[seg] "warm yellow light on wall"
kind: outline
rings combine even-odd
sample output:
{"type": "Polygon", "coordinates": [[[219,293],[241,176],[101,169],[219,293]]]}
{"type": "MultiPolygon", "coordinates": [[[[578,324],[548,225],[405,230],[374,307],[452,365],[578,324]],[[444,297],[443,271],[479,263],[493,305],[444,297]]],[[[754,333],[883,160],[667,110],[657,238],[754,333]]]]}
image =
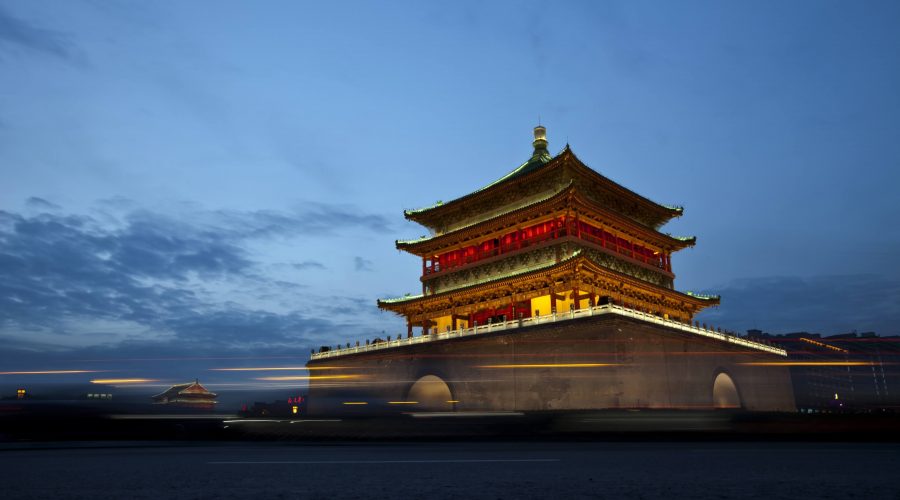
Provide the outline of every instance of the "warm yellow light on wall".
{"type": "Polygon", "coordinates": [[[529,369],[552,368],[584,368],[603,367],[618,366],[618,363],[561,363],[559,364],[511,364],[489,365],[482,365],[476,366],[477,368],[494,369],[529,369]]]}

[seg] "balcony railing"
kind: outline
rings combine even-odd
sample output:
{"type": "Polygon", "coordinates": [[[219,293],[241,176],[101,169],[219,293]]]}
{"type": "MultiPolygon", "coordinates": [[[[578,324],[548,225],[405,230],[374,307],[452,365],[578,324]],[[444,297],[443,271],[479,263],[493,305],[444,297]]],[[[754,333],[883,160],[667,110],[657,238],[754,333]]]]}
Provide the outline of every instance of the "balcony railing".
{"type": "Polygon", "coordinates": [[[607,314],[615,314],[636,319],[693,334],[782,356],[788,356],[784,349],[719,331],[709,328],[694,326],[676,321],[662,318],[651,314],[610,304],[572,310],[572,311],[503,322],[493,323],[426,335],[378,342],[360,346],[354,346],[315,353],[311,354],[311,360],[327,359],[352,354],[377,351],[410,345],[441,341],[456,338],[473,336],[498,331],[513,330],[539,324],[551,323],[592,316],[599,316],[607,314]]]}
{"type": "Polygon", "coordinates": [[[501,242],[499,246],[486,249],[481,248],[476,244],[472,254],[455,257],[446,261],[434,260],[423,267],[423,276],[440,273],[462,267],[477,262],[541,244],[543,242],[571,237],[585,241],[604,249],[610,253],[620,255],[654,268],[670,271],[666,264],[664,256],[648,254],[646,249],[642,250],[637,249],[642,247],[631,242],[624,244],[619,243],[620,239],[608,233],[604,236],[591,234],[588,229],[602,230],[583,223],[584,228],[579,229],[573,219],[553,230],[526,238],[522,237],[513,241],[506,243],[501,242]]]}

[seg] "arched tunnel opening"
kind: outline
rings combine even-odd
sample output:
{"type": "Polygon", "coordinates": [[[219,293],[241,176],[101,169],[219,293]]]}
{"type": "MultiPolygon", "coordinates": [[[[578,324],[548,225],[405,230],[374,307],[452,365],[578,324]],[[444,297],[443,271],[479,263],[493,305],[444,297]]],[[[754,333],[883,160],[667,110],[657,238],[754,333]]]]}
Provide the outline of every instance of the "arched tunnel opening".
{"type": "Polygon", "coordinates": [[[427,375],[420,378],[413,384],[408,393],[407,400],[416,402],[416,409],[427,411],[452,411],[455,407],[455,403],[450,388],[446,382],[438,376],[432,375],[427,375]]]}
{"type": "Polygon", "coordinates": [[[715,378],[713,386],[713,406],[718,409],[738,409],[742,407],[742,403],[736,385],[733,380],[728,374],[721,372],[715,378]]]}

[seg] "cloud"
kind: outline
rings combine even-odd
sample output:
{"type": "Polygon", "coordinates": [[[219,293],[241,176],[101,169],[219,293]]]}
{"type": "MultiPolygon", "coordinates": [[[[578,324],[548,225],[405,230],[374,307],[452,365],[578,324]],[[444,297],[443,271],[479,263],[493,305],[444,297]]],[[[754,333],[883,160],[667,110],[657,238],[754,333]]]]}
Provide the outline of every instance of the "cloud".
{"type": "Polygon", "coordinates": [[[66,35],[57,32],[36,27],[25,21],[14,17],[0,5],[0,46],[18,47],[54,56],[72,62],[80,62],[81,58],[76,47],[66,35]]]}
{"type": "Polygon", "coordinates": [[[741,331],[752,328],[758,328],[771,333],[784,333],[804,331],[826,334],[845,333],[853,330],[874,331],[883,335],[900,334],[900,279],[891,276],[870,274],[853,274],[808,277],[775,277],[736,280],[720,290],[722,297],[722,305],[701,314],[698,319],[718,326],[741,331]]]}
{"type": "Polygon", "coordinates": [[[194,213],[197,221],[226,236],[239,239],[272,237],[276,236],[312,234],[319,236],[328,236],[353,228],[365,229],[377,233],[391,233],[392,228],[387,218],[381,215],[363,213],[351,206],[316,203],[304,203],[297,206],[294,210],[286,212],[273,210],[243,211],[224,210],[194,213]]]}
{"type": "Polygon", "coordinates": [[[317,269],[321,270],[326,269],[325,265],[317,261],[308,260],[303,262],[291,264],[292,267],[298,270],[302,270],[317,269]]]}
{"type": "Polygon", "coordinates": [[[54,211],[61,210],[62,207],[46,200],[38,197],[29,197],[26,201],[26,207],[33,210],[54,211]]]}
{"type": "MultiPolygon", "coordinates": [[[[136,207],[130,202],[113,205],[102,205],[89,215],[58,213],[24,214],[0,210],[0,334],[21,339],[42,339],[62,335],[77,336],[93,328],[94,336],[111,329],[119,340],[128,332],[137,332],[145,337],[174,338],[182,342],[223,342],[230,346],[258,344],[293,345],[323,338],[337,330],[349,328],[338,318],[320,318],[294,310],[275,312],[248,305],[254,303],[272,304],[267,298],[293,295],[304,286],[269,276],[259,257],[247,250],[247,243],[267,238],[290,237],[327,226],[331,232],[350,229],[385,230],[387,225],[382,216],[363,214],[349,208],[321,204],[306,205],[293,211],[215,211],[183,207],[178,214],[166,214],[136,207]],[[222,303],[223,288],[252,300],[222,303]],[[335,225],[312,219],[323,218],[335,225]],[[91,327],[100,323],[106,330],[91,327]]],[[[293,265],[297,269],[325,269],[323,264],[310,260],[293,265]]],[[[46,200],[31,198],[27,204],[32,207],[56,206],[46,200]]]]}
{"type": "Polygon", "coordinates": [[[354,259],[355,270],[358,272],[369,272],[373,271],[373,262],[357,255],[354,259]]]}

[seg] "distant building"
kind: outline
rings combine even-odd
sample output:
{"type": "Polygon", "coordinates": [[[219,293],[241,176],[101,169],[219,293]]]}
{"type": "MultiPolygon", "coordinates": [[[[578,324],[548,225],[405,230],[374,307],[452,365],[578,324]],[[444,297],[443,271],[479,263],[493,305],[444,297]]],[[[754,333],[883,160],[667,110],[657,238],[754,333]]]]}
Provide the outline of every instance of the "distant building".
{"type": "Polygon", "coordinates": [[[209,391],[195,380],[195,382],[175,385],[162,393],[153,396],[154,403],[159,404],[175,405],[180,407],[199,408],[213,408],[216,403],[215,399],[218,395],[209,391]]]}
{"type": "Polygon", "coordinates": [[[784,348],[792,365],[790,369],[797,408],[803,412],[851,412],[900,411],[900,336],[880,337],[873,332],[841,334],[823,337],[819,334],[805,332],[771,335],[755,329],[747,332],[749,338],[765,340],[784,348]]]}

